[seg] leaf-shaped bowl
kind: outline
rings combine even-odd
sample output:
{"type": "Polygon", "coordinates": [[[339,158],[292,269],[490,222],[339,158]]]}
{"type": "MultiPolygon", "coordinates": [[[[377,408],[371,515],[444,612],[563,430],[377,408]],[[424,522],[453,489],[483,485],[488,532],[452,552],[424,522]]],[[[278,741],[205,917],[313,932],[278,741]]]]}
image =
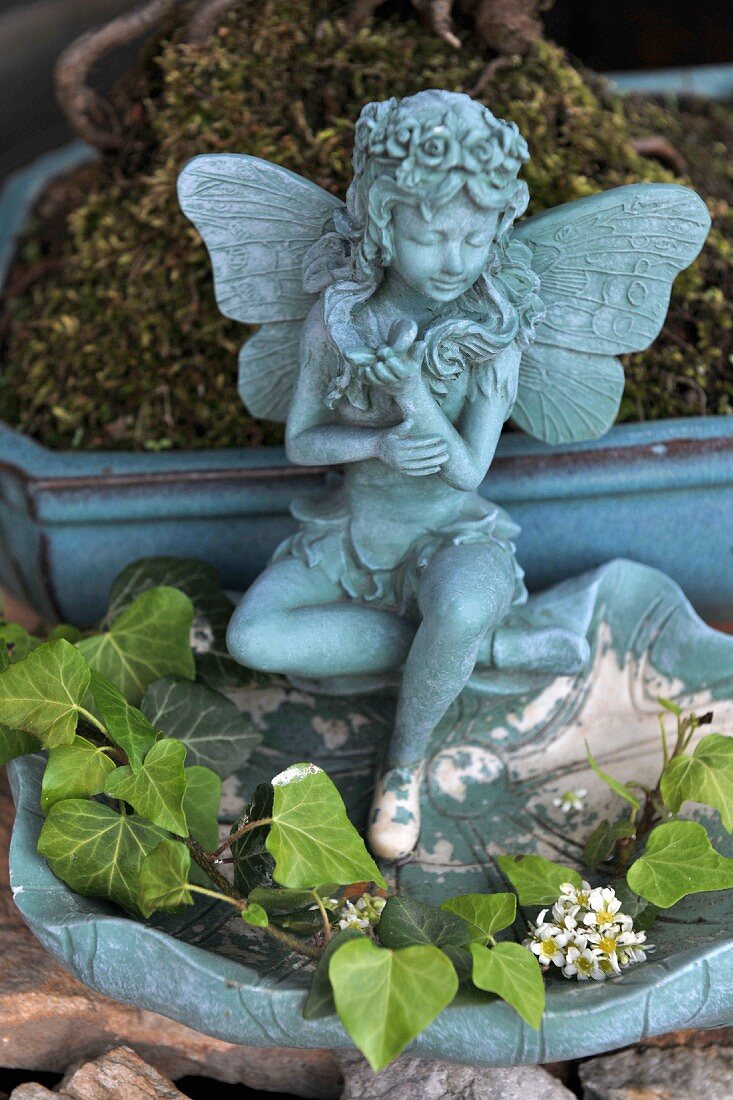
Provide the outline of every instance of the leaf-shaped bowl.
{"type": "MultiPolygon", "coordinates": [[[[714,710],[716,732],[733,733],[733,639],[704,626],[676,585],[656,570],[619,560],[531,600],[523,615],[528,625],[550,620],[586,630],[594,655],[589,670],[581,676],[510,683],[480,671],[437,730],[423,789],[423,832],[415,860],[390,873],[395,888],[434,903],[453,895],[504,886],[495,861],[496,854],[533,851],[578,866],[583,841],[600,818],[617,808],[615,797],[587,767],[585,740],[600,765],[622,780],[652,778],[659,768],[658,696],[673,699],[686,710],[714,710]],[[584,809],[566,815],[553,802],[567,789],[587,788],[584,809]]],[[[347,1047],[351,1043],[336,1017],[306,1022],[301,1013],[312,965],[272,947],[221,904],[201,901],[181,914],[141,924],[101,901],[77,896],[55,877],[35,850],[42,819],[39,803],[41,758],[16,760],[9,769],[18,812],[11,847],[11,884],[22,915],[39,939],[77,978],[109,996],[171,1017],[201,1031],[230,1041],[260,1046],[347,1047]]],[[[606,982],[583,984],[549,975],[546,1013],[539,1032],[525,1026],[512,1008],[484,993],[466,991],[417,1039],[410,1050],[419,1056],[490,1065],[546,1062],[594,1054],[677,1028],[711,1027],[733,1023],[733,891],[692,896],[658,919],[648,938],[657,946],[647,961],[606,982]]],[[[325,768],[339,786],[355,822],[364,824],[376,762],[390,730],[395,700],[382,694],[356,698],[320,696],[279,683],[240,692],[236,701],[260,726],[266,738],[245,771],[226,782],[222,818],[232,821],[255,786],[296,760],[313,760],[325,768]]],[[[718,849],[731,856],[733,849],[716,816],[703,818],[718,849]]]]}

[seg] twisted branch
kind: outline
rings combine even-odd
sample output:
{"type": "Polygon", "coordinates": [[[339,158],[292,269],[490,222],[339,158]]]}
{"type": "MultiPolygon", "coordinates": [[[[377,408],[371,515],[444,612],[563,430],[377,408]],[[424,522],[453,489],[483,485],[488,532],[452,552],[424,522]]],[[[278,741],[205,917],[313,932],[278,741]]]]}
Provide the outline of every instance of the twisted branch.
{"type": "Polygon", "coordinates": [[[117,149],[123,144],[120,122],[110,102],[87,84],[87,79],[93,66],[113,49],[128,45],[154,28],[179,4],[181,0],[151,0],[138,8],[82,35],[63,50],[57,62],[54,75],[57,101],[75,133],[90,144],[102,150],[117,149]]]}
{"type": "MultiPolygon", "coordinates": [[[[463,0],[463,6],[472,13],[477,37],[481,43],[502,56],[526,53],[533,42],[542,37],[543,29],[539,13],[550,8],[555,0],[463,0]]],[[[413,6],[421,15],[433,33],[454,48],[460,48],[461,43],[454,30],[451,16],[457,0],[411,0],[413,6]]],[[[356,30],[371,17],[385,0],[351,0],[346,20],[349,29],[356,30]]]]}

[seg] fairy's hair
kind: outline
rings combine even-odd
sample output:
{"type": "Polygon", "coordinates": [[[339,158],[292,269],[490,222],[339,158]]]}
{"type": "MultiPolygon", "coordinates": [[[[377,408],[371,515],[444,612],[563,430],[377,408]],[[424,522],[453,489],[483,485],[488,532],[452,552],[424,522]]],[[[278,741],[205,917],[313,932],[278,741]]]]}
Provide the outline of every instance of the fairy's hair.
{"type": "MultiPolygon", "coordinates": [[[[479,207],[501,211],[490,264],[470,290],[448,306],[438,329],[442,337],[428,349],[428,362],[442,378],[450,377],[452,362],[469,360],[482,352],[485,359],[516,339],[526,346],[543,314],[538,280],[531,267],[529,249],[509,240],[513,222],[525,211],[529,197],[526,183],[518,179],[519,170],[529,156],[527,146],[516,125],[499,120],[483,105],[463,94],[429,90],[406,98],[366,104],[356,123],[353,160],[354,176],[347,193],[346,207],[334,214],[334,232],[325,234],[306,261],[310,271],[328,272],[324,300],[324,316],[327,332],[341,352],[359,343],[353,317],[376,290],[392,260],[392,210],[398,202],[417,207],[426,219],[464,190],[479,207]],[[440,349],[447,349],[448,364],[440,349]]],[[[328,398],[331,405],[355,389],[347,363],[328,398]]]]}

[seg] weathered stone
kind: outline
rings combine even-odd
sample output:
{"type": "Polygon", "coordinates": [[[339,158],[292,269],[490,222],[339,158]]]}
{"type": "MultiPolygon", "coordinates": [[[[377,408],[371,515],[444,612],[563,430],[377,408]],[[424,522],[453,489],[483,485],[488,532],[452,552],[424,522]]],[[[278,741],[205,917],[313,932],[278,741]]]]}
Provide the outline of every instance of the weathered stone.
{"type": "Polygon", "coordinates": [[[59,1100],[58,1094],[35,1082],[29,1082],[18,1085],[11,1093],[9,1100],[59,1100]]]}
{"type": "Polygon", "coordinates": [[[45,951],[22,922],[8,889],[7,848],[14,811],[3,770],[0,775],[0,940],[3,948],[3,964],[0,970],[0,1066],[64,1073],[70,1065],[91,1060],[115,1047],[128,1046],[171,1080],[186,1075],[203,1076],[230,1083],[242,1083],[252,1088],[326,1100],[340,1095],[341,1075],[334,1053],[321,1050],[272,1049],[241,1046],[210,1038],[163,1016],[112,1001],[77,982],[45,951]]]}
{"type": "Polygon", "coordinates": [[[377,1095],[382,1100],[519,1100],[573,1100],[574,1094],[540,1066],[523,1066],[508,1068],[472,1067],[418,1059],[403,1056],[376,1076],[365,1059],[356,1053],[340,1053],[339,1058],[344,1076],[344,1087],[340,1100],[373,1100],[377,1095]]]}
{"type": "Polygon", "coordinates": [[[691,1100],[696,1097],[706,1100],[729,1100],[733,1095],[733,1047],[711,1047],[704,1049],[690,1047],[680,1048],[634,1048],[586,1062],[580,1068],[580,1077],[583,1088],[583,1100],[691,1100]]]}
{"type": "Polygon", "coordinates": [[[185,1096],[171,1082],[143,1060],[131,1049],[123,1045],[70,1072],[61,1083],[58,1090],[61,1096],[70,1100],[107,1100],[111,1097],[122,1097],[126,1100],[185,1100],[185,1096]]]}

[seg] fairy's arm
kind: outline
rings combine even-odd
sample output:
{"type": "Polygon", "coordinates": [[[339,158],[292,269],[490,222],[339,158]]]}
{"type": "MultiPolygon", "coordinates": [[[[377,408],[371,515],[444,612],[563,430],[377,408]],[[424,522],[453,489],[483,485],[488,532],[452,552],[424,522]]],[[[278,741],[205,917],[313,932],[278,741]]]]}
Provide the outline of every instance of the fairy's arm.
{"type": "Polygon", "coordinates": [[[286,449],[289,459],[299,465],[337,465],[378,458],[389,466],[414,476],[424,476],[437,472],[448,454],[441,438],[433,433],[432,438],[409,431],[404,424],[383,428],[340,424],[337,412],[327,406],[326,397],[337,367],[337,352],[325,333],[319,308],[314,308],[306,323],[301,344],[300,370],[287,422],[286,449]]]}
{"type": "Polygon", "coordinates": [[[414,375],[406,380],[405,385],[394,392],[395,399],[404,415],[412,422],[413,430],[421,434],[440,435],[446,445],[448,456],[440,471],[441,478],[454,487],[465,490],[474,490],[481,484],[493,459],[503,424],[510,414],[516,395],[518,372],[521,354],[515,343],[511,344],[494,359],[474,397],[467,401],[457,427],[451,423],[435,400],[422,376],[414,375]]]}
{"type": "Polygon", "coordinates": [[[370,427],[350,426],[339,423],[337,413],[326,405],[326,396],[335,366],[336,352],[325,335],[318,311],[314,310],[306,321],[300,352],[300,369],[287,421],[286,436],[286,452],[291,461],[300,465],[330,465],[363,460],[376,457],[379,430],[370,427]]]}

